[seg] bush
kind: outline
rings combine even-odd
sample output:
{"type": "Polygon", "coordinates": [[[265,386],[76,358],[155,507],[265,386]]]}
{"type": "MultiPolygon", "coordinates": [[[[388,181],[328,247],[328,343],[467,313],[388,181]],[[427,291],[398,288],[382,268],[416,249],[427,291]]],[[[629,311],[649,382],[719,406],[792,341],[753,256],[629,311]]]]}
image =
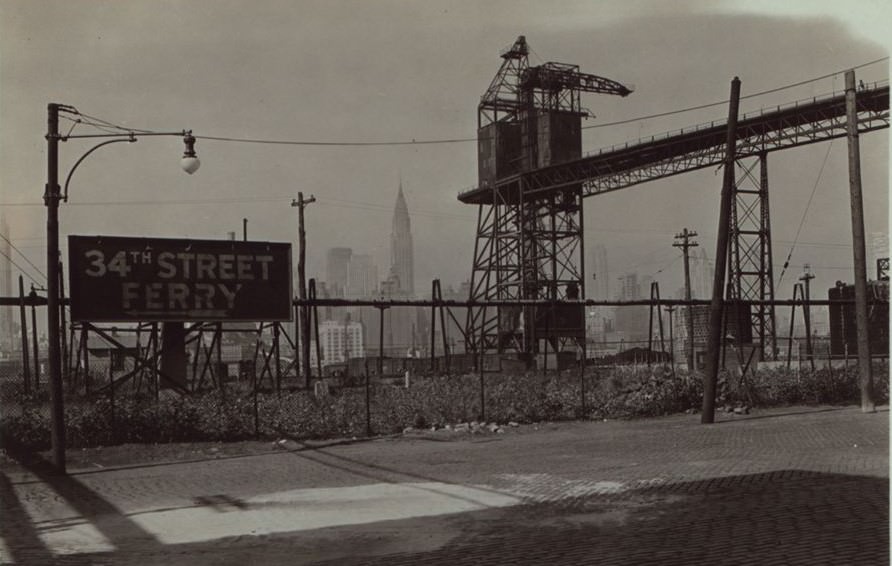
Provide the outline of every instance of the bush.
{"type": "MultiPolygon", "coordinates": [[[[314,439],[359,436],[366,433],[365,387],[342,388],[320,399],[304,391],[257,394],[256,399],[250,391],[212,392],[187,396],[164,395],[159,399],[135,395],[66,400],[66,427],[69,447],[121,444],[202,441],[233,441],[254,438],[282,438],[314,439]]],[[[583,418],[625,418],[664,415],[702,406],[702,379],[656,364],[651,368],[641,367],[589,368],[585,378],[584,412],[580,377],[577,370],[543,376],[538,373],[484,376],[485,415],[488,422],[529,422],[583,418]]],[[[479,420],[481,413],[481,384],[479,374],[416,378],[411,388],[377,383],[371,389],[371,426],[377,434],[398,433],[408,426],[419,428],[479,420]]],[[[741,379],[723,372],[718,376],[717,405],[777,406],[801,403],[814,404],[853,403],[860,397],[856,366],[843,369],[759,370],[741,379]]],[[[6,411],[0,423],[4,448],[39,451],[50,447],[50,410],[46,400],[38,396],[21,402],[21,410],[6,411]]],[[[881,364],[875,371],[877,403],[888,402],[888,364],[881,364]]]]}

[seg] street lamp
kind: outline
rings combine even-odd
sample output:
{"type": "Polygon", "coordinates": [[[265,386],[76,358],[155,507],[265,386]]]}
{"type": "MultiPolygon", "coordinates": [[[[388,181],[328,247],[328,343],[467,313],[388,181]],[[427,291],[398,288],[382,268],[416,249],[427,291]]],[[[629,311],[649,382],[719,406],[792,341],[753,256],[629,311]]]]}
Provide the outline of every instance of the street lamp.
{"type": "MultiPolygon", "coordinates": [[[[44,201],[47,208],[47,283],[48,361],[51,407],[51,435],[53,464],[59,472],[65,473],[65,431],[60,342],[60,306],[59,289],[61,272],[59,261],[59,229],[58,210],[60,201],[67,201],[69,184],[73,173],[86,157],[101,147],[118,142],[137,142],[137,134],[130,132],[117,134],[61,135],[59,131],[59,112],[78,113],[73,107],[51,102],[48,106],[48,131],[46,138],[48,144],[47,161],[47,184],[45,188],[44,201]],[[78,159],[66,178],[64,194],[60,191],[58,169],[58,154],[59,142],[82,138],[111,138],[90,149],[78,159]]],[[[181,136],[186,146],[180,166],[191,175],[201,166],[194,148],[195,139],[189,131],[174,132],[153,132],[139,133],[138,136],[181,136]]]]}

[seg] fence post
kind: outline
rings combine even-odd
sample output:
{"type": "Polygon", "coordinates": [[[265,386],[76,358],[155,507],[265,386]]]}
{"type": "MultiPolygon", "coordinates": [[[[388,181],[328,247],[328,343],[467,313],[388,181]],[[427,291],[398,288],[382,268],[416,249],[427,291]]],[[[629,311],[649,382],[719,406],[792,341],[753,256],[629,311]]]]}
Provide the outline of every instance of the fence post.
{"type": "Polygon", "coordinates": [[[258,384],[256,366],[256,362],[251,366],[252,376],[253,399],[254,427],[255,437],[259,437],[259,418],[258,395],[258,384]]]}
{"type": "Polygon", "coordinates": [[[85,380],[85,390],[87,394],[90,394],[92,387],[92,376],[90,367],[89,344],[88,345],[89,337],[89,331],[88,327],[85,323],[82,327],[82,333],[81,344],[83,351],[83,360],[85,380]]]}
{"type": "Polygon", "coordinates": [[[370,378],[368,368],[368,362],[366,357],[365,366],[365,400],[366,422],[366,436],[372,436],[371,418],[370,399],[370,378]]]}
{"type": "Polygon", "coordinates": [[[585,419],[586,412],[585,383],[586,350],[585,326],[583,329],[583,338],[581,342],[580,376],[581,402],[581,418],[585,419]]]}
{"type": "Polygon", "coordinates": [[[436,318],[436,309],[437,291],[439,284],[439,280],[435,278],[432,282],[432,291],[431,295],[432,299],[431,310],[430,333],[430,350],[429,354],[430,362],[430,370],[433,375],[436,371],[435,340],[436,318]]]}
{"type": "Polygon", "coordinates": [[[64,307],[65,295],[65,290],[63,265],[60,260],[58,269],[59,275],[59,283],[60,297],[63,306],[60,310],[60,348],[62,356],[62,373],[63,379],[71,388],[70,371],[70,360],[68,354],[67,332],[66,334],[67,322],[66,311],[64,307]]]}
{"type": "Polygon", "coordinates": [[[377,367],[379,380],[383,377],[383,355],[384,333],[384,311],[386,307],[382,306],[379,306],[379,338],[378,361],[377,367]]]}
{"type": "Polygon", "coordinates": [[[118,429],[116,419],[115,388],[114,384],[113,365],[111,361],[111,351],[109,355],[108,371],[110,408],[112,432],[112,444],[116,444],[118,437],[117,431],[118,429]]]}
{"type": "Polygon", "coordinates": [[[25,395],[29,395],[31,391],[30,362],[29,355],[27,324],[27,319],[25,303],[24,285],[22,275],[19,276],[20,310],[20,329],[22,345],[22,356],[23,378],[24,391],[25,395]]]}
{"type": "MultiPolygon", "coordinates": [[[[33,369],[35,392],[39,392],[40,388],[40,375],[41,371],[39,359],[39,347],[37,329],[36,306],[33,302],[31,308],[31,316],[32,324],[31,329],[32,335],[33,357],[33,369]]],[[[37,294],[33,287],[32,288],[30,295],[33,299],[37,299],[37,294]]]]}
{"type": "Polygon", "coordinates": [[[482,348],[480,349],[479,368],[480,401],[480,421],[484,423],[486,419],[485,404],[485,392],[484,369],[484,361],[482,352],[482,348]]]}
{"type": "Polygon", "coordinates": [[[277,396],[281,395],[281,380],[282,378],[280,356],[280,332],[279,323],[275,321],[273,328],[273,346],[276,358],[275,359],[275,387],[277,396]]]}

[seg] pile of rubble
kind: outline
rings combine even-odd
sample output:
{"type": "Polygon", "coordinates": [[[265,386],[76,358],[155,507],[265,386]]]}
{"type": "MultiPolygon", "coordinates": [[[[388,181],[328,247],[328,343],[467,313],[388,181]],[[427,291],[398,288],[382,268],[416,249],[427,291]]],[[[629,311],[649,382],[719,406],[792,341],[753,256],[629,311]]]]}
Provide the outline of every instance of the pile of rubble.
{"type": "Polygon", "coordinates": [[[409,434],[423,432],[444,433],[485,434],[504,434],[508,428],[516,428],[520,426],[519,423],[512,421],[502,425],[495,422],[486,423],[484,422],[473,421],[454,424],[447,424],[441,427],[435,425],[428,428],[424,428],[408,427],[403,430],[403,434],[409,434]]]}

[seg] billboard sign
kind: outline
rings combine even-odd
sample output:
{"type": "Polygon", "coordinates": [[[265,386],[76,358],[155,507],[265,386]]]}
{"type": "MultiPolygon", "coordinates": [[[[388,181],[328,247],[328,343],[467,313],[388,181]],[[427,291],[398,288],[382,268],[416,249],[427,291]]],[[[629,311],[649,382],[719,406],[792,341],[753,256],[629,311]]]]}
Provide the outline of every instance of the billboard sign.
{"type": "Polygon", "coordinates": [[[226,240],[198,240],[104,236],[68,236],[71,317],[73,321],[111,322],[142,321],[290,321],[292,317],[291,245],[287,243],[249,242],[226,240]]]}

